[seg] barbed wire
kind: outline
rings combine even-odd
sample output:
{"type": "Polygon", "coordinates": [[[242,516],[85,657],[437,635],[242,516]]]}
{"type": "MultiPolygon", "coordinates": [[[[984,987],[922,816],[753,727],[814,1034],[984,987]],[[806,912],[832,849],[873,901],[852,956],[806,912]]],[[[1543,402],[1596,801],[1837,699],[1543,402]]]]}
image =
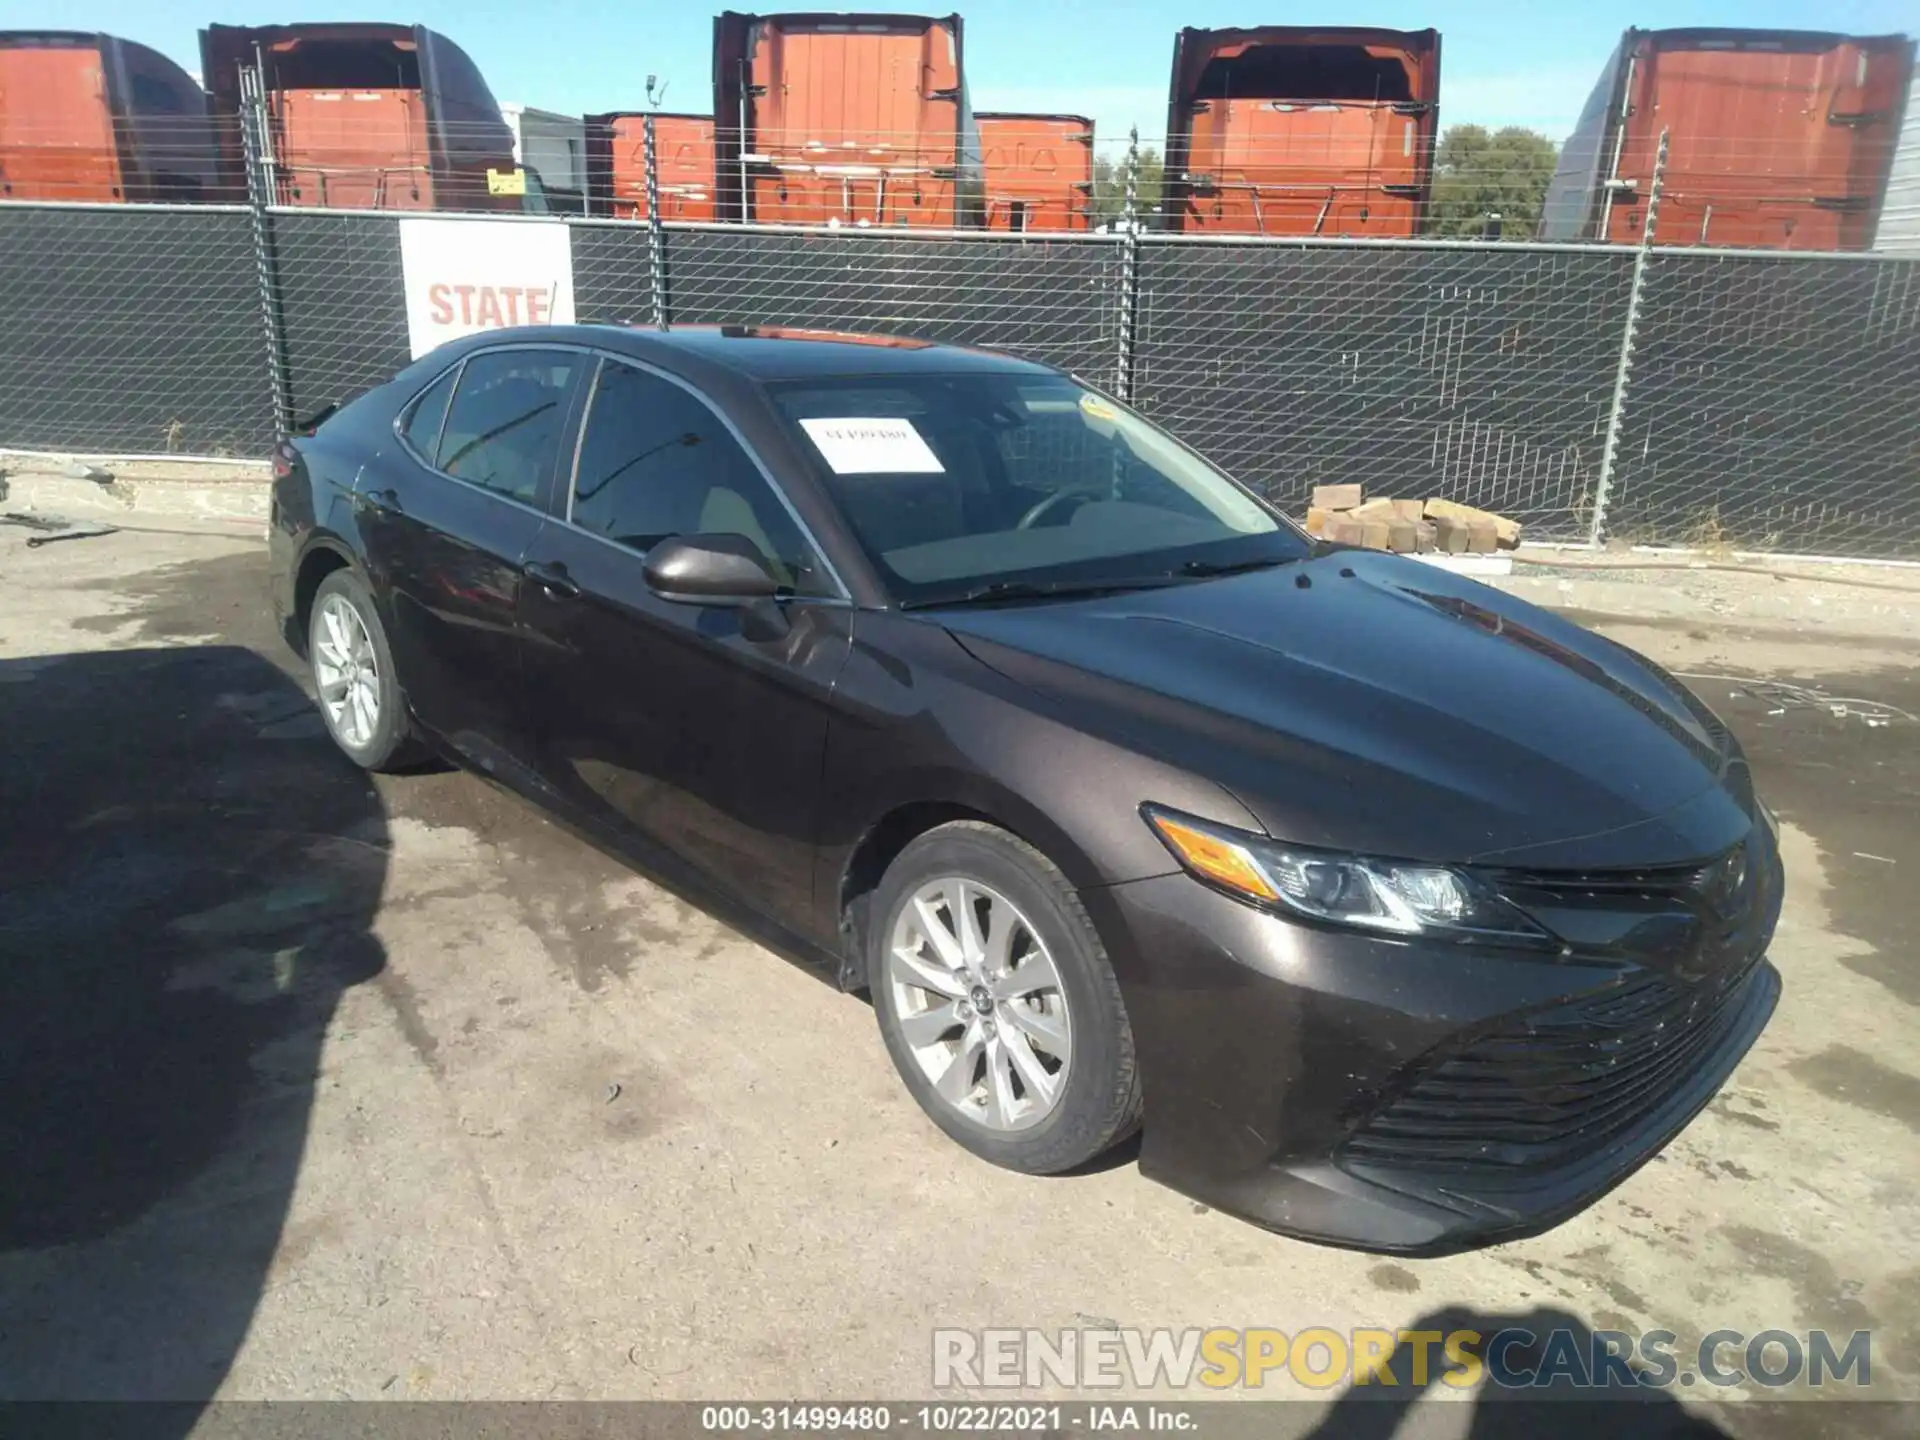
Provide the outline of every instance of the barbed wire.
{"type": "MultiPolygon", "coordinates": [[[[665,218],[881,226],[1072,231],[1118,225],[1131,142],[1075,117],[993,116],[977,124],[978,142],[911,129],[838,133],[717,126],[705,116],[659,115],[661,202],[665,218]]],[[[1397,146],[1373,136],[1237,137],[1220,144],[1141,138],[1138,225],[1181,232],[1370,238],[1451,235],[1491,240],[1588,239],[1632,243],[1638,228],[1630,213],[1651,169],[1651,149],[1634,136],[1622,145],[1614,182],[1576,176],[1543,146],[1524,164],[1507,151],[1460,151],[1411,127],[1397,146]],[[1610,210],[1622,214],[1617,236],[1602,224],[1610,210]]],[[[534,115],[517,135],[496,118],[425,117],[424,107],[353,109],[352,97],[390,93],[340,89],[341,111],[308,133],[289,128],[282,110],[268,128],[277,204],[303,207],[593,215],[639,220],[646,215],[638,122],[534,115]]],[[[1682,134],[1673,141],[1660,243],[1861,250],[1871,244],[1876,194],[1832,195],[1833,182],[1790,137],[1682,134]]],[[[108,139],[87,143],[29,112],[12,113],[0,131],[0,199],[108,203],[238,203],[247,197],[238,116],[163,116],[113,122],[108,139]]]]}
{"type": "MultiPolygon", "coordinates": [[[[830,130],[752,126],[715,125],[709,116],[656,111],[657,118],[700,120],[722,138],[775,137],[788,144],[889,143],[907,145],[928,143],[929,129],[836,126],[830,130]]],[[[123,137],[143,130],[184,137],[238,126],[238,116],[232,113],[180,115],[147,114],[133,119],[101,112],[99,128],[123,137]]],[[[1729,152],[1796,157],[1805,153],[1801,137],[1708,131],[1680,133],[1675,140],[1719,154],[1729,152]]],[[[470,119],[436,112],[432,128],[452,139],[486,139],[512,128],[506,115],[528,114],[587,127],[588,117],[517,107],[512,111],[470,119]]],[[[55,118],[18,109],[8,115],[0,143],[85,144],[74,138],[71,117],[55,118]]],[[[1014,116],[988,112],[975,117],[1008,121],[1070,119],[1080,121],[1093,146],[1102,153],[1124,154],[1129,144],[1128,132],[1110,133],[1110,126],[1085,116],[1014,116]]],[[[1483,125],[1476,122],[1447,122],[1432,140],[1414,134],[1414,147],[1437,148],[1449,128],[1472,127],[1492,135],[1503,129],[1528,130],[1559,150],[1566,138],[1558,124],[1483,125]]],[[[325,98],[348,103],[359,95],[391,99],[423,109],[418,91],[325,92],[325,98]]],[[[1143,150],[1164,153],[1169,137],[1161,130],[1141,128],[1138,141],[1143,150]]],[[[1290,143],[1283,138],[1256,135],[1235,137],[1233,143],[1265,149],[1290,143]]],[[[350,122],[353,127],[383,126],[390,116],[361,113],[350,122]]],[[[1028,133],[1049,138],[1058,133],[1049,123],[1034,123],[1028,133]]],[[[1627,143],[1650,149],[1656,137],[1630,135],[1627,143]]],[[[637,121],[645,111],[616,112],[618,118],[637,121]]],[[[310,100],[320,92],[294,92],[310,100]]]]}
{"type": "MultiPolygon", "coordinates": [[[[906,141],[933,134],[927,127],[852,126],[837,118],[829,127],[750,125],[713,124],[710,116],[690,112],[656,111],[658,118],[702,119],[723,136],[781,135],[796,141],[812,138],[906,141]]],[[[507,117],[524,113],[584,125],[591,117],[514,106],[511,110],[466,116],[435,109],[434,128],[465,138],[482,137],[511,126],[507,117]]],[[[100,111],[101,126],[123,131],[146,128],[184,133],[236,123],[235,113],[147,114],[132,118],[100,111]]],[[[1132,127],[1122,133],[1095,118],[1077,115],[1030,115],[988,111],[976,113],[975,118],[1032,121],[1035,133],[1052,133],[1051,120],[1080,120],[1097,145],[1126,149],[1132,127]]],[[[5,136],[50,139],[73,136],[72,118],[19,109],[7,116],[5,136]]],[[[1747,130],[1713,131],[1691,132],[1690,139],[1717,147],[1748,145],[1789,154],[1798,148],[1798,137],[1757,134],[1747,130]]],[[[344,104],[358,97],[383,98],[424,109],[420,91],[358,91],[348,88],[332,92],[290,91],[296,98],[337,100],[344,104]]],[[[1490,126],[1461,121],[1491,135],[1502,129],[1527,129],[1557,147],[1567,138],[1555,125],[1490,126]]],[[[1138,140],[1143,149],[1163,150],[1168,137],[1163,130],[1141,127],[1138,140]]],[[[611,112],[617,119],[638,119],[646,110],[611,112]]],[[[381,117],[363,112],[351,123],[366,124],[381,117]]],[[[284,95],[269,95],[270,109],[279,107],[284,95]]],[[[1264,144],[1273,138],[1254,135],[1250,142],[1264,144]]],[[[1653,137],[1631,137],[1650,145],[1653,137]]]]}

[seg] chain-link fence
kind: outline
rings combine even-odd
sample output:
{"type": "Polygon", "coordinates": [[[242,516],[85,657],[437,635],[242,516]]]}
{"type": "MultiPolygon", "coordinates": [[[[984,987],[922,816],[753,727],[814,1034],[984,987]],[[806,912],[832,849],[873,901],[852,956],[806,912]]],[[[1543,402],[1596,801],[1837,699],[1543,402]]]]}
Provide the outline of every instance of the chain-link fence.
{"type": "Polygon", "coordinates": [[[922,237],[842,231],[780,232],[717,226],[666,230],[671,318],[682,323],[750,323],[897,334],[1012,350],[1111,385],[1115,376],[1120,245],[1106,237],[922,237]]]}
{"type": "Polygon", "coordinates": [[[154,453],[259,454],[272,437],[274,421],[261,325],[261,301],[247,211],[206,206],[187,210],[117,206],[0,206],[0,446],[154,453]]]}
{"type": "Polygon", "coordinates": [[[1239,476],[1296,509],[1316,484],[1361,481],[1372,493],[1449,497],[1521,518],[1539,535],[1587,534],[1629,293],[1630,253],[1378,244],[1295,246],[1155,240],[1144,246],[1135,395],[1141,407],[1239,476]]]}
{"type": "MultiPolygon", "coordinates": [[[[1187,238],[1148,234],[1002,235],[577,221],[569,222],[576,312],[583,321],[761,324],[915,335],[1007,349],[1062,366],[1116,392],[1297,514],[1314,483],[1359,480],[1376,493],[1457,498],[1524,519],[1530,538],[1731,545],[1920,559],[1920,260],[1654,249],[1620,247],[1187,238]]],[[[409,356],[398,216],[272,208],[0,205],[0,446],[147,453],[262,453],[276,431],[275,393],[298,418],[391,375],[409,356]]]]}
{"type": "Polygon", "coordinates": [[[410,357],[399,227],[387,217],[306,212],[276,212],[271,218],[274,301],[279,315],[290,413],[298,419],[391,377],[410,357]]]}
{"type": "Polygon", "coordinates": [[[1655,251],[1651,251],[1634,340],[1631,382],[1625,393],[1618,461],[1605,518],[1607,534],[1637,541],[1690,545],[1726,543],[1787,552],[1920,557],[1920,262],[1655,251]]]}

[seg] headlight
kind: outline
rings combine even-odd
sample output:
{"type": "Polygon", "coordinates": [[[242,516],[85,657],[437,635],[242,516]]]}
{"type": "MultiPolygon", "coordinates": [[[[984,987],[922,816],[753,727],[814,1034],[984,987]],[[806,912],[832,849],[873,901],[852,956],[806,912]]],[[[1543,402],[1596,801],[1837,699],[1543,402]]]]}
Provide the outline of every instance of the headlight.
{"type": "Polygon", "coordinates": [[[1531,944],[1556,944],[1544,929],[1464,870],[1307,849],[1147,805],[1141,813],[1176,858],[1194,876],[1254,905],[1326,923],[1400,935],[1431,935],[1444,938],[1494,938],[1531,944]]]}

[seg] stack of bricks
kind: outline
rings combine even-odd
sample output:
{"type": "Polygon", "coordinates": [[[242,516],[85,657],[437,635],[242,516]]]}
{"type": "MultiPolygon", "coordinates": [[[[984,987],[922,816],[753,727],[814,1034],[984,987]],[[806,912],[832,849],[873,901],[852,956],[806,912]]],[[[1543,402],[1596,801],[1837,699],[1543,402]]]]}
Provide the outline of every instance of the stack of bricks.
{"type": "Polygon", "coordinates": [[[1401,553],[1486,553],[1518,546],[1521,528],[1518,521],[1444,499],[1364,498],[1362,485],[1317,485],[1306,518],[1307,532],[1330,542],[1401,553]]]}

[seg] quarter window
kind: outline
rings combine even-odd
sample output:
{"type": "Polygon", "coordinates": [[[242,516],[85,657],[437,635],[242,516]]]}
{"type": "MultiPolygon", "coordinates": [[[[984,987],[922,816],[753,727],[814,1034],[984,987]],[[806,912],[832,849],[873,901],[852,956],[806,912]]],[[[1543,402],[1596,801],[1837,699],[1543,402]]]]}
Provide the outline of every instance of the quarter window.
{"type": "Polygon", "coordinates": [[[536,501],[542,481],[552,465],[565,418],[570,385],[580,358],[570,351],[515,349],[483,352],[470,357],[462,368],[437,448],[437,466],[445,472],[529,505],[536,501]]]}
{"type": "Polygon", "coordinates": [[[454,366],[413,401],[402,427],[406,440],[418,455],[429,460],[435,456],[442,427],[452,395],[458,367],[454,366]]]}
{"type": "Polygon", "coordinates": [[[581,439],[570,518],[575,525],[642,553],[669,536],[722,533],[744,536],[759,550],[780,583],[803,595],[832,594],[832,585],[800,529],[746,451],[712,409],[682,387],[637,368],[610,360],[603,362],[581,439]]]}

